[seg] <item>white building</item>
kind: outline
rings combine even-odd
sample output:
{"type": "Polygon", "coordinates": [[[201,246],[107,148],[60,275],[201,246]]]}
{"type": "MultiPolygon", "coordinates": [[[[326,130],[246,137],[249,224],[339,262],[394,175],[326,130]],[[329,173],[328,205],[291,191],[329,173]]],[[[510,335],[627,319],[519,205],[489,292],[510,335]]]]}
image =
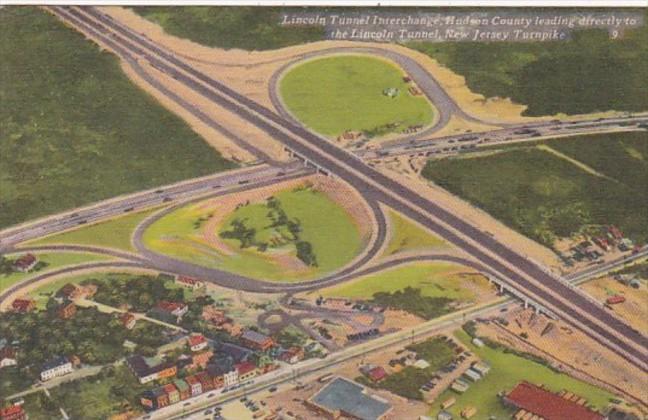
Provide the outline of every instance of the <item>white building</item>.
{"type": "Polygon", "coordinates": [[[232,369],[232,370],[228,372],[223,375],[224,385],[226,387],[232,386],[237,384],[239,380],[238,376],[238,372],[236,369],[232,369]]]}
{"type": "Polygon", "coordinates": [[[62,376],[72,372],[73,368],[72,363],[65,357],[56,357],[45,364],[40,374],[41,381],[46,381],[56,377],[62,376]]]}

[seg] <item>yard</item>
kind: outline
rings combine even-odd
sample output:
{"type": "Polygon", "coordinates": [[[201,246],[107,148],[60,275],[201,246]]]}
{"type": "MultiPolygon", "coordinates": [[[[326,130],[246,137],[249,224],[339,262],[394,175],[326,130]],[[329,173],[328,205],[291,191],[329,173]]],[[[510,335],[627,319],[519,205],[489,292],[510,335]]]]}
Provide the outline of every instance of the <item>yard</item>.
{"type": "Polygon", "coordinates": [[[274,281],[294,281],[312,278],[334,270],[348,263],[361,251],[363,244],[359,231],[351,215],[325,194],[311,188],[296,188],[274,194],[289,221],[298,221],[299,230],[299,241],[290,238],[285,225],[269,226],[275,223],[268,218],[269,209],[266,202],[252,203],[241,206],[222,220],[216,231],[209,231],[206,235],[213,235],[228,248],[229,254],[211,246],[205,239],[204,225],[212,212],[202,203],[179,209],[162,217],[151,225],[144,234],[144,242],[151,249],[196,264],[221,269],[256,278],[274,281]],[[236,220],[242,223],[249,233],[253,233],[253,245],[247,246],[234,236],[222,233],[234,231],[232,223],[236,220]],[[308,265],[297,258],[297,242],[309,242],[311,254],[316,258],[316,265],[308,265]]]}
{"type": "Polygon", "coordinates": [[[560,139],[532,144],[498,148],[459,157],[428,161],[422,173],[424,177],[481,208],[504,223],[548,247],[553,247],[556,240],[577,234],[590,227],[617,225],[627,237],[638,243],[645,243],[648,239],[646,204],[648,200],[648,159],[648,134],[644,132],[633,132],[560,139]]]}
{"type": "Polygon", "coordinates": [[[315,59],[299,65],[288,71],[280,81],[280,93],[288,109],[304,124],[319,133],[330,136],[337,136],[349,130],[365,132],[368,136],[378,137],[393,132],[399,132],[413,125],[428,125],[433,121],[434,113],[432,106],[424,97],[414,97],[408,91],[409,85],[403,81],[404,72],[388,61],[366,56],[349,56],[348,55],[315,59]],[[383,94],[383,89],[398,88],[398,94],[393,98],[383,94]]]}
{"type": "MultiPolygon", "coordinates": [[[[97,254],[70,252],[53,252],[51,253],[39,253],[35,254],[38,260],[46,265],[40,270],[29,273],[15,272],[8,275],[4,275],[0,274],[0,292],[25,279],[42,274],[54,269],[66,266],[70,266],[88,262],[106,261],[109,257],[97,254]]],[[[21,252],[13,255],[6,255],[10,260],[23,254],[21,252]]]]}
{"type": "Polygon", "coordinates": [[[553,391],[559,391],[565,389],[586,398],[591,405],[598,409],[604,408],[614,396],[606,391],[573,378],[564,374],[558,373],[543,365],[512,353],[507,353],[504,348],[494,349],[487,346],[479,348],[470,343],[470,337],[463,331],[459,331],[455,334],[468,349],[491,366],[490,372],[481,380],[471,384],[470,388],[463,394],[458,394],[450,389],[441,394],[435,403],[432,415],[435,416],[440,410],[440,403],[451,397],[455,397],[457,401],[455,405],[448,410],[454,416],[458,418],[462,410],[470,405],[478,408],[477,418],[488,418],[492,415],[499,419],[511,418],[512,411],[502,406],[497,395],[501,391],[509,391],[518,383],[524,380],[536,384],[542,384],[547,388],[553,391]]]}

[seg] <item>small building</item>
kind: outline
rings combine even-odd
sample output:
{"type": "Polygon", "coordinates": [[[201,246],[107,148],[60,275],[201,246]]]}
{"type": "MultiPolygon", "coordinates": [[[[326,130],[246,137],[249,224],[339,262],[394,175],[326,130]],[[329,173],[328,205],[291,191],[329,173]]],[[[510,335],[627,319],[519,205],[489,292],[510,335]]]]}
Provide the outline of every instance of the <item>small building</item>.
{"type": "Polygon", "coordinates": [[[195,377],[200,383],[202,392],[204,393],[214,389],[213,381],[210,375],[203,371],[196,374],[195,377]]]}
{"type": "Polygon", "coordinates": [[[484,346],[484,342],[480,339],[476,337],[471,340],[472,344],[479,348],[485,347],[484,346]]]}
{"type": "Polygon", "coordinates": [[[191,397],[191,390],[189,386],[184,380],[180,379],[175,379],[173,383],[178,391],[180,396],[181,401],[191,397]]]}
{"type": "Polygon", "coordinates": [[[472,381],[475,382],[479,381],[481,379],[481,375],[477,371],[472,369],[473,368],[468,368],[463,374],[463,375],[472,381]]]}
{"type": "Polygon", "coordinates": [[[468,390],[470,386],[467,382],[457,379],[452,383],[451,388],[454,391],[461,394],[468,390]]]}
{"type": "Polygon", "coordinates": [[[456,398],[454,397],[450,397],[441,403],[441,407],[444,411],[445,410],[453,406],[456,402],[456,398]]]}
{"type": "Polygon", "coordinates": [[[0,349],[0,368],[12,366],[16,366],[17,364],[16,356],[16,352],[14,348],[7,346],[0,349]]]}
{"type": "Polygon", "coordinates": [[[12,405],[0,409],[0,420],[27,420],[28,416],[21,405],[12,405]]]}
{"type": "Polygon", "coordinates": [[[345,417],[361,420],[380,420],[385,419],[387,415],[392,409],[391,405],[386,401],[381,398],[368,394],[367,389],[358,383],[342,377],[336,377],[305,402],[309,407],[322,414],[334,419],[345,417]]]}
{"type": "Polygon", "coordinates": [[[453,418],[452,414],[447,411],[440,411],[437,416],[437,420],[452,420],[453,418]]]}
{"type": "Polygon", "coordinates": [[[121,314],[119,318],[122,324],[126,329],[131,330],[133,329],[136,324],[136,319],[134,315],[128,312],[121,314]]]}
{"type": "Polygon", "coordinates": [[[30,253],[23,255],[14,261],[13,265],[15,270],[25,273],[30,271],[35,268],[35,267],[38,262],[37,258],[33,254],[30,253]]]}
{"type": "Polygon", "coordinates": [[[477,412],[477,408],[474,407],[474,406],[470,406],[465,408],[460,412],[461,417],[465,419],[469,419],[473,417],[477,412]]]}
{"type": "Polygon", "coordinates": [[[135,355],[126,359],[126,363],[129,368],[138,379],[141,384],[147,383],[156,380],[174,376],[177,374],[177,367],[175,363],[169,361],[163,362],[153,358],[145,358],[140,355],[135,355]]]}
{"type": "Polygon", "coordinates": [[[279,356],[279,360],[290,364],[294,364],[304,359],[305,356],[304,349],[298,346],[293,346],[283,352],[279,356]]]}
{"type": "Polygon", "coordinates": [[[372,381],[375,383],[379,382],[383,380],[388,376],[387,373],[384,368],[380,366],[376,366],[367,372],[367,377],[372,381]]]}
{"type": "Polygon", "coordinates": [[[205,283],[202,281],[194,278],[183,276],[176,276],[175,283],[184,288],[186,288],[194,291],[205,287],[205,283]]]}
{"type": "Polygon", "coordinates": [[[472,365],[472,369],[478,372],[482,377],[484,376],[489,372],[491,368],[489,364],[483,361],[477,361],[479,362],[474,362],[472,365]]]}
{"type": "Polygon", "coordinates": [[[180,400],[180,394],[178,390],[173,383],[170,383],[163,386],[163,390],[167,395],[169,400],[169,404],[173,404],[179,402],[180,400]]]}
{"type": "Polygon", "coordinates": [[[238,382],[244,382],[256,376],[257,374],[257,370],[256,365],[250,362],[245,362],[234,365],[238,375],[238,382]]]}
{"type": "Polygon", "coordinates": [[[73,317],[76,313],[77,309],[76,305],[72,302],[70,301],[66,301],[61,304],[57,310],[57,316],[61,319],[69,319],[73,317]]]}
{"type": "Polygon", "coordinates": [[[212,350],[206,350],[206,351],[192,355],[191,360],[191,364],[187,365],[189,369],[204,369],[208,366],[209,361],[214,354],[212,350]]]}
{"type": "Polygon", "coordinates": [[[185,378],[185,382],[189,385],[191,392],[191,396],[193,397],[202,394],[203,390],[202,389],[202,385],[201,383],[195,375],[192,375],[185,378]]]}
{"type": "Polygon", "coordinates": [[[206,348],[208,345],[207,339],[201,334],[195,334],[197,335],[192,335],[188,337],[187,341],[188,345],[193,352],[198,352],[206,348]]]}
{"type": "Polygon", "coordinates": [[[60,357],[55,357],[43,365],[42,369],[40,373],[40,377],[41,381],[46,381],[56,377],[62,376],[72,372],[73,368],[72,364],[69,359],[65,357],[59,356],[60,357]]]}
{"type": "Polygon", "coordinates": [[[245,330],[240,338],[244,346],[257,350],[262,351],[268,350],[275,345],[274,344],[273,339],[261,333],[251,330],[245,330]]]}
{"type": "Polygon", "coordinates": [[[426,360],[422,359],[419,359],[414,363],[411,365],[419,369],[425,369],[429,367],[430,365],[426,360]]]}
{"type": "Polygon", "coordinates": [[[31,311],[35,309],[36,303],[35,305],[35,300],[26,298],[18,298],[13,301],[11,307],[13,312],[22,313],[26,313],[31,311]]]}
{"type": "Polygon", "coordinates": [[[156,306],[156,310],[160,313],[166,314],[175,317],[178,321],[186,314],[188,310],[188,306],[185,304],[180,302],[160,301],[156,306]]]}

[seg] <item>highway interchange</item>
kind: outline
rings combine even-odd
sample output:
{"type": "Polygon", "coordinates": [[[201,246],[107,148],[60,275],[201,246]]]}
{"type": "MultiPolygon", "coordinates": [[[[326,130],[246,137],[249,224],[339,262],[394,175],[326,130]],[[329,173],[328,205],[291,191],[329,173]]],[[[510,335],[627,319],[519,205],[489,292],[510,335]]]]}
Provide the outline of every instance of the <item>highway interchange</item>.
{"type": "MultiPolygon", "coordinates": [[[[647,339],[563,279],[557,277],[483,231],[454,215],[451,209],[445,208],[370,166],[364,161],[388,156],[459,151],[459,144],[469,147],[497,141],[523,141],[566,132],[573,134],[606,128],[615,129],[637,128],[648,120],[645,116],[584,121],[572,124],[556,121],[513,126],[494,122],[484,122],[498,127],[488,132],[426,140],[407,138],[387,144],[381,150],[349,152],[307,130],[286,115],[277,103],[279,114],[241,95],[222,83],[207,76],[177,56],[93,8],[51,7],[50,11],[69,24],[112,50],[134,68],[139,66],[138,60],[145,60],[155,68],[264,131],[293,154],[310,165],[279,164],[252,146],[242,146],[266,164],[121,197],[61,215],[57,215],[0,232],[0,251],[11,251],[18,243],[135,210],[172,202],[183,203],[197,199],[270,184],[279,180],[311,174],[316,170],[343,180],[362,194],[379,226],[385,226],[380,205],[391,207],[434,232],[470,256],[462,261],[487,273],[516,295],[571,324],[641,369],[648,370],[647,339]]],[[[122,255],[119,263],[154,267],[163,271],[176,272],[212,279],[230,278],[229,287],[268,292],[285,291],[274,285],[218,271],[210,272],[191,264],[181,264],[176,260],[149,251],[136,240],[147,224],[143,224],[134,238],[140,257],[122,255]]],[[[475,118],[462,111],[433,78],[413,60],[408,62],[390,52],[388,56],[406,69],[439,110],[439,117],[433,129],[418,133],[426,136],[443,127],[454,114],[469,120],[475,118]]],[[[311,283],[295,284],[297,288],[319,287],[330,282],[343,281],[371,268],[365,267],[384,240],[384,233],[377,232],[367,255],[341,271],[311,283]]],[[[174,100],[204,121],[211,120],[197,108],[176,96],[174,100]]],[[[231,137],[237,136],[214,120],[211,127],[231,137]]],[[[168,97],[176,95],[164,86],[168,97]]],[[[237,145],[245,140],[236,138],[237,145]]]]}

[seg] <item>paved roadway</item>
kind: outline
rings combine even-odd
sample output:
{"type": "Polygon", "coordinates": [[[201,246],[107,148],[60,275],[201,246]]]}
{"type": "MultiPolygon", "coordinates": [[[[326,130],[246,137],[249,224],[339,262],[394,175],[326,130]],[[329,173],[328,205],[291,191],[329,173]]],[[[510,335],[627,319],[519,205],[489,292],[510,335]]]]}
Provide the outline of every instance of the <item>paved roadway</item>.
{"type": "Polygon", "coordinates": [[[119,54],[133,54],[152,63],[159,69],[209,99],[235,113],[269,134],[288,148],[326,171],[342,178],[366,196],[389,206],[422,224],[473,256],[498,274],[508,287],[522,293],[560,316],[575,327],[581,329],[629,361],[646,370],[646,338],[641,334],[586,297],[523,256],[453,214],[451,209],[445,209],[423,197],[415,191],[364,164],[356,157],[316,135],[290,123],[266,108],[234,91],[222,83],[212,79],[128,29],[108,18],[93,8],[53,8],[59,16],[103,43],[119,54]],[[100,32],[110,32],[108,37],[100,32]]]}
{"type": "Polygon", "coordinates": [[[140,209],[177,201],[240,185],[245,185],[261,180],[279,180],[294,176],[305,175],[314,171],[304,168],[301,164],[293,164],[279,168],[263,165],[209,176],[160,187],[107,200],[78,209],[51,216],[0,231],[0,252],[7,252],[16,244],[66,230],[84,224],[115,216],[140,209]]]}
{"type": "Polygon", "coordinates": [[[618,117],[568,122],[560,121],[532,124],[523,124],[501,129],[478,133],[467,133],[424,140],[411,141],[406,139],[386,142],[376,149],[361,149],[353,151],[356,155],[366,160],[386,158],[397,156],[429,156],[439,154],[452,154],[490,145],[528,141],[535,141],[550,138],[607,132],[615,132],[644,129],[648,123],[648,115],[636,116],[618,117]]]}

